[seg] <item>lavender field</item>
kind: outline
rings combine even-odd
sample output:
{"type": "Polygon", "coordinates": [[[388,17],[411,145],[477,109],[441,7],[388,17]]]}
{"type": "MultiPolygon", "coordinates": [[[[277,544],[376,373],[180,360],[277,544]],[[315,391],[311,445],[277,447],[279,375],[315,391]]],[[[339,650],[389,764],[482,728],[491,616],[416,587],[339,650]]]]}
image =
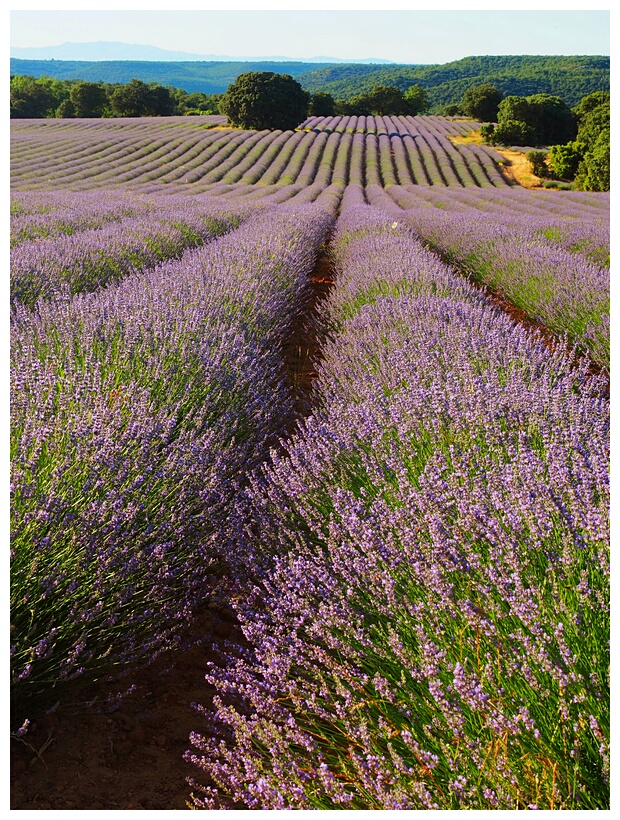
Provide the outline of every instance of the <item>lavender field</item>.
{"type": "Polygon", "coordinates": [[[30,724],[82,682],[146,667],[167,650],[181,651],[198,612],[211,603],[233,611],[243,640],[215,640],[185,757],[194,773],[186,790],[189,807],[210,809],[604,809],[609,807],[609,194],[514,188],[503,174],[502,157],[491,149],[450,141],[479,127],[477,123],[424,116],[310,118],[293,132],[227,129],[223,117],[11,121],[11,660],[13,737],[27,739],[30,724]]]}

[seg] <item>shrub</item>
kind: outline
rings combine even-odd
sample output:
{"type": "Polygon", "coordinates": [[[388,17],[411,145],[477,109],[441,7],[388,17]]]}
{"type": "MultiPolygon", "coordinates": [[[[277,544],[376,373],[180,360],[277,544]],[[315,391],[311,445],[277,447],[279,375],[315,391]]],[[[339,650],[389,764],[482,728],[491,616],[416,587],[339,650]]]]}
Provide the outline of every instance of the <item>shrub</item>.
{"type": "Polygon", "coordinates": [[[548,169],[547,167],[546,160],[547,154],[543,151],[537,151],[533,150],[526,153],[526,158],[530,164],[531,172],[538,177],[543,177],[547,176],[548,169]]]}

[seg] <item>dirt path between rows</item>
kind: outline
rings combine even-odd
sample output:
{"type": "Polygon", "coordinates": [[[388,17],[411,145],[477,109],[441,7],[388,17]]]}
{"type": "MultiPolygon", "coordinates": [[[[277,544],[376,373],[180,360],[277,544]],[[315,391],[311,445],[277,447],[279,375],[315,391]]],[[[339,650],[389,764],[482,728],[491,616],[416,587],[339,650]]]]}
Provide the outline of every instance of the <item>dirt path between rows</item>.
{"type": "MultiPolygon", "coordinates": [[[[42,715],[23,739],[11,738],[11,809],[41,810],[188,810],[191,789],[185,778],[193,776],[203,783],[205,775],[183,760],[192,730],[205,734],[203,722],[191,704],[207,704],[213,692],[204,679],[207,662],[214,659],[213,641],[243,642],[243,637],[232,608],[225,603],[225,594],[219,603],[213,602],[196,616],[185,637],[187,648],[164,654],[151,665],[128,669],[122,681],[77,682],[54,714],[42,715]],[[111,696],[132,686],[136,688],[112,705],[106,703],[111,696]]],[[[334,283],[328,253],[321,252],[310,278],[311,285],[305,309],[292,325],[284,350],[287,380],[294,390],[296,414],[308,415],[312,408],[312,387],[320,357],[321,337],[315,314],[334,283]]],[[[293,418],[284,432],[291,432],[295,425],[293,418]]]]}

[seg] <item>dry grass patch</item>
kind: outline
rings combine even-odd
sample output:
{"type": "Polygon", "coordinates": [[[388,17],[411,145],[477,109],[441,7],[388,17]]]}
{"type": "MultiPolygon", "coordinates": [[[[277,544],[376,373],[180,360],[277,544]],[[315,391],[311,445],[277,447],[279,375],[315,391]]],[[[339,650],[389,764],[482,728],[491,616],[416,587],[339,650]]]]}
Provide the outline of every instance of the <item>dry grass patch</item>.
{"type": "MultiPolygon", "coordinates": [[[[494,146],[494,150],[503,156],[508,162],[504,165],[499,165],[499,170],[507,181],[512,185],[518,185],[530,189],[542,188],[542,183],[540,178],[534,175],[531,171],[529,162],[524,153],[494,146]]],[[[484,145],[485,142],[479,131],[473,131],[465,136],[452,136],[448,137],[453,143],[467,145],[484,145]]]]}

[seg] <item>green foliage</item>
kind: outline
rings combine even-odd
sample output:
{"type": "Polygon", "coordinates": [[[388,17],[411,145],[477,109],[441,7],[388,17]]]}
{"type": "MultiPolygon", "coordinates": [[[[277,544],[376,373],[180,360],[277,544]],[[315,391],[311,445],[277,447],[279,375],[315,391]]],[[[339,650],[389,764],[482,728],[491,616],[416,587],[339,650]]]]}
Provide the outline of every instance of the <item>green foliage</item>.
{"type": "Polygon", "coordinates": [[[549,156],[549,168],[558,179],[570,180],[574,179],[581,161],[583,160],[585,152],[585,145],[577,141],[573,141],[563,145],[555,145],[551,146],[549,156]]]}
{"type": "Polygon", "coordinates": [[[586,153],[582,162],[579,167],[574,186],[577,190],[594,191],[610,191],[610,131],[608,127],[601,132],[592,150],[586,153]]]}
{"type": "Polygon", "coordinates": [[[495,143],[494,133],[495,135],[495,126],[492,122],[481,126],[480,130],[480,134],[484,140],[490,143],[495,143]]]}
{"type": "Polygon", "coordinates": [[[335,101],[331,94],[320,91],[311,96],[308,114],[314,116],[324,116],[326,117],[335,115],[335,101]]]}
{"type": "Polygon", "coordinates": [[[359,95],[349,100],[336,100],[336,113],[343,115],[367,115],[390,116],[410,115],[414,116],[429,109],[428,93],[417,84],[408,88],[404,93],[396,86],[376,86],[370,91],[359,95]]]}
{"type": "Polygon", "coordinates": [[[443,107],[441,114],[444,116],[450,117],[451,116],[458,116],[463,115],[463,111],[460,104],[449,104],[443,107]]]}
{"type": "Polygon", "coordinates": [[[536,134],[533,128],[524,121],[508,119],[500,122],[495,128],[492,135],[492,141],[494,144],[511,145],[530,145],[536,142],[536,134]]]}
{"type": "Polygon", "coordinates": [[[576,105],[583,96],[603,87],[609,87],[609,57],[597,56],[504,56],[470,57],[442,65],[393,65],[387,66],[365,65],[352,65],[324,66],[299,76],[299,82],[313,93],[319,90],[330,92],[337,99],[348,100],[379,85],[395,85],[404,91],[411,85],[417,83],[426,90],[431,100],[433,113],[442,112],[446,104],[459,104],[467,90],[476,85],[491,84],[505,95],[525,96],[540,93],[558,95],[570,105],[576,105]]]}
{"type": "Polygon", "coordinates": [[[159,85],[148,85],[134,77],[128,84],[115,87],[109,94],[109,103],[113,115],[119,117],[164,116],[172,114],[174,110],[174,100],[171,96],[169,90],[159,85]]]}
{"type": "Polygon", "coordinates": [[[532,173],[536,176],[542,178],[547,176],[548,170],[546,161],[547,155],[544,151],[539,151],[533,150],[526,153],[526,158],[529,162],[532,173]]]}
{"type": "Polygon", "coordinates": [[[610,102],[607,100],[598,106],[591,109],[580,118],[577,133],[577,140],[584,144],[587,151],[592,150],[602,132],[610,128],[610,102]]]}
{"type": "Polygon", "coordinates": [[[578,122],[577,137],[575,141],[563,146],[556,145],[551,147],[551,163],[555,174],[561,178],[574,179],[574,187],[579,190],[605,191],[610,189],[610,94],[599,91],[585,96],[572,111],[578,122]]]}
{"type": "Polygon", "coordinates": [[[406,102],[409,115],[414,116],[428,111],[430,106],[428,94],[419,84],[414,84],[405,91],[403,98],[406,102]]]}
{"type": "Polygon", "coordinates": [[[80,82],[72,87],[70,93],[70,100],[74,107],[75,112],[74,116],[81,118],[101,118],[107,102],[107,97],[105,89],[101,84],[86,82],[80,82]]]}
{"type": "Polygon", "coordinates": [[[302,86],[313,94],[319,91],[329,93],[336,99],[349,100],[380,85],[395,85],[404,93],[411,85],[418,84],[429,94],[433,113],[441,113],[447,104],[458,104],[470,87],[488,83],[506,95],[524,96],[541,93],[558,95],[571,106],[576,105],[584,96],[603,88],[608,88],[610,79],[609,56],[525,56],[494,56],[470,57],[442,65],[388,65],[282,63],[267,61],[253,63],[229,62],[44,61],[11,59],[11,74],[48,75],[59,79],[124,84],[136,77],[147,83],[156,83],[181,89],[187,92],[223,93],[241,72],[256,71],[286,72],[298,80],[302,86]]]}
{"type": "Polygon", "coordinates": [[[525,121],[533,127],[536,133],[538,144],[548,145],[566,143],[575,137],[575,118],[566,103],[559,97],[546,94],[537,94],[525,98],[528,104],[528,116],[525,121]]]}
{"type": "Polygon", "coordinates": [[[75,107],[73,103],[70,99],[65,99],[67,100],[63,100],[56,110],[55,114],[56,118],[75,118],[76,114],[75,107]]]}
{"type": "Polygon", "coordinates": [[[610,101],[610,95],[608,92],[600,91],[596,91],[587,95],[572,109],[579,122],[586,114],[602,105],[609,105],[610,101]]]}
{"type": "Polygon", "coordinates": [[[497,119],[498,125],[493,134],[493,142],[508,145],[544,145],[566,143],[575,137],[575,117],[563,100],[556,96],[545,94],[538,94],[525,97],[509,96],[502,100],[498,107],[497,119]]]}
{"type": "Polygon", "coordinates": [[[310,100],[310,94],[306,91],[288,74],[276,74],[272,72],[248,72],[239,75],[223,96],[220,103],[220,112],[226,115],[230,124],[238,128],[259,130],[268,129],[293,130],[307,117],[310,100]]]}
{"type": "Polygon", "coordinates": [[[63,84],[48,77],[35,78],[30,76],[12,76],[10,86],[10,118],[38,118],[53,117],[56,110],[63,100],[68,97],[68,92],[64,93],[63,84]]]}
{"type": "Polygon", "coordinates": [[[501,102],[503,97],[502,92],[489,83],[486,83],[472,88],[465,92],[461,105],[465,114],[477,120],[485,122],[496,122],[498,115],[498,107],[501,102]]]}

